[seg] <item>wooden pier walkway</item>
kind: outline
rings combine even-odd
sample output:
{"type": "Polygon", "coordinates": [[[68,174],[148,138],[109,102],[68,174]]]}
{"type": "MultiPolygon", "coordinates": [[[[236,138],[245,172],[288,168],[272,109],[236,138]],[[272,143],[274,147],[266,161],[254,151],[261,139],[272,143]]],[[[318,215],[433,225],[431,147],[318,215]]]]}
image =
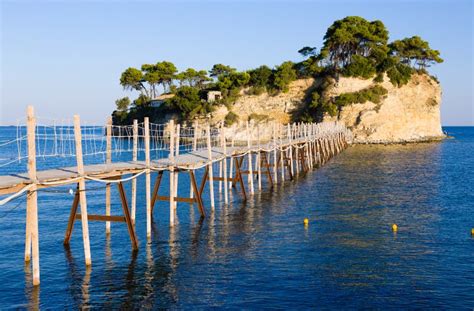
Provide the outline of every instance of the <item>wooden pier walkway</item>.
{"type": "Polygon", "coordinates": [[[147,117],[140,125],[135,119],[134,124],[126,127],[113,126],[110,119],[104,127],[104,137],[94,137],[94,149],[98,141],[104,140],[104,149],[94,150],[93,154],[104,154],[106,163],[84,165],[84,157],[93,153],[83,151],[87,146],[89,128],[81,127],[79,116],[74,116],[74,127],[56,129],[50,134],[39,130],[32,106],[28,107],[26,127],[27,173],[0,175],[0,196],[5,197],[0,202],[0,206],[25,194],[27,203],[25,245],[25,262],[32,261],[34,286],[40,284],[38,214],[37,191],[46,188],[75,184],[76,188],[63,243],[69,243],[76,220],[81,222],[86,266],[91,264],[88,221],[106,221],[106,233],[110,233],[110,222],[125,222],[129,233],[132,247],[138,250],[138,241],[135,231],[135,223],[137,187],[136,180],[144,174],[145,180],[147,238],[151,238],[152,211],[158,201],[169,201],[170,217],[170,226],[175,225],[177,202],[183,202],[195,204],[203,218],[206,214],[206,208],[215,208],[214,183],[219,182],[219,191],[224,191],[224,204],[229,202],[229,191],[237,190],[245,201],[256,191],[261,191],[264,179],[270,185],[292,179],[296,175],[319,167],[347,147],[351,139],[351,133],[342,124],[333,122],[314,124],[301,124],[274,125],[270,136],[263,137],[259,128],[247,123],[244,138],[239,140],[230,136],[225,127],[198,126],[195,122],[192,127],[176,126],[172,120],[169,124],[150,124],[147,117]],[[73,139],[75,166],[36,170],[36,159],[46,154],[38,155],[38,151],[54,145],[56,156],[59,145],[63,155],[71,155],[64,150],[68,140],[73,139]],[[105,184],[105,215],[90,215],[87,210],[86,181],[101,182],[105,184]],[[111,215],[111,187],[114,183],[118,187],[123,215],[111,215]],[[184,174],[189,176],[190,188],[185,195],[178,195],[179,176],[184,174]],[[168,177],[170,195],[165,196],[159,194],[165,172],[168,177]],[[121,153],[130,152],[131,160],[111,162],[114,152],[121,153]],[[124,182],[132,182],[131,208],[124,187],[124,182]],[[210,205],[203,203],[203,194],[207,184],[209,191],[210,205]],[[196,170],[204,170],[202,180],[197,181],[196,170]],[[52,142],[39,146],[41,134],[45,142],[50,138],[52,142]],[[153,150],[166,156],[153,158],[153,150]],[[152,188],[151,173],[157,176],[152,188]],[[143,154],[144,160],[138,160],[139,152],[143,154]],[[129,140],[130,144],[124,146],[123,141],[129,140]],[[218,165],[218,175],[214,171],[218,165]]]}

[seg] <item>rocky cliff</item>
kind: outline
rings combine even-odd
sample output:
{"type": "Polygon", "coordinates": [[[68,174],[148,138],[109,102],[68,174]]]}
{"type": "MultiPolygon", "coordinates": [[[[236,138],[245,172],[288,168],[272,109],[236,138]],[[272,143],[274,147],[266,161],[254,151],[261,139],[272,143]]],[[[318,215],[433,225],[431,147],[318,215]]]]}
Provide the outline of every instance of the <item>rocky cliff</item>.
{"type": "MultiPolygon", "coordinates": [[[[368,102],[361,104],[353,104],[343,107],[336,117],[325,115],[323,120],[341,120],[352,130],[355,143],[397,143],[436,140],[444,137],[441,127],[440,116],[441,90],[440,84],[427,75],[414,74],[408,84],[401,87],[393,86],[387,77],[379,85],[383,86],[388,92],[379,103],[368,102]]],[[[303,79],[292,82],[289,92],[272,96],[266,93],[259,95],[242,95],[232,107],[232,111],[238,115],[240,120],[246,120],[250,117],[259,122],[270,120],[287,123],[293,114],[298,113],[305,105],[304,100],[306,93],[318,82],[311,79],[303,79]]],[[[343,93],[356,92],[375,85],[372,79],[347,78],[343,77],[329,91],[329,96],[334,97],[343,93]]],[[[213,113],[213,120],[218,121],[223,120],[228,112],[227,107],[222,107],[213,113]]],[[[235,132],[238,132],[239,125],[234,125],[235,132]]]]}

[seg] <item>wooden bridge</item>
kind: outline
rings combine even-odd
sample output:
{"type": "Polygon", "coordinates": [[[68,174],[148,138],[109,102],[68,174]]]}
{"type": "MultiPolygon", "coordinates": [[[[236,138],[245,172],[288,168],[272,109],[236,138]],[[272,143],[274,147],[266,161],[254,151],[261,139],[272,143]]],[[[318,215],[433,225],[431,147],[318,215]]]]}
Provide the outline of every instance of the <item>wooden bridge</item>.
{"type": "Polygon", "coordinates": [[[215,209],[214,182],[219,182],[219,190],[224,192],[224,204],[229,202],[229,191],[238,191],[244,201],[256,191],[261,191],[263,179],[270,185],[292,179],[296,175],[319,167],[347,147],[352,135],[341,123],[305,123],[281,125],[275,123],[264,131],[260,127],[246,123],[245,132],[233,135],[222,125],[213,128],[209,124],[200,127],[196,122],[191,126],[175,125],[172,120],[167,124],[151,124],[147,118],[140,124],[135,120],[130,126],[116,126],[108,119],[101,135],[90,135],[94,128],[81,126],[79,115],[74,116],[73,126],[52,127],[48,130],[40,128],[34,115],[33,106],[27,109],[26,134],[17,138],[18,152],[18,160],[27,159],[27,172],[0,176],[0,196],[7,197],[0,201],[0,206],[25,194],[27,204],[25,245],[25,262],[32,261],[34,286],[40,284],[38,213],[37,192],[44,188],[56,187],[74,183],[76,187],[64,240],[65,245],[69,243],[76,220],[81,221],[86,266],[91,264],[88,221],[106,221],[106,232],[110,234],[110,222],[124,222],[129,232],[132,248],[138,249],[138,241],[135,233],[137,185],[135,180],[144,174],[146,182],[146,222],[147,238],[151,237],[152,211],[158,201],[169,201],[170,226],[175,225],[177,202],[185,202],[195,204],[203,218],[206,214],[206,208],[215,209]],[[101,182],[105,184],[106,207],[104,216],[88,214],[86,181],[101,182]],[[52,157],[69,156],[75,158],[75,166],[37,170],[37,158],[47,158],[52,157]],[[112,183],[118,187],[123,214],[119,216],[110,214],[112,183]],[[178,193],[179,175],[189,175],[190,188],[185,195],[178,193]],[[102,155],[105,163],[84,164],[84,157],[102,155]],[[159,195],[165,173],[168,178],[170,196],[159,195]],[[132,182],[131,208],[124,187],[124,182],[132,182]],[[210,202],[205,204],[203,200],[203,193],[208,184],[210,202]],[[195,171],[204,169],[203,179],[198,182],[195,171]],[[121,153],[121,160],[112,162],[113,153],[121,153]],[[21,140],[25,140],[25,155],[21,154],[21,140]],[[156,179],[152,188],[151,174],[156,172],[156,179]],[[129,160],[123,160],[123,154],[131,155],[129,160]],[[54,152],[44,153],[50,147],[54,152]],[[213,171],[218,167],[218,173],[213,171]]]}

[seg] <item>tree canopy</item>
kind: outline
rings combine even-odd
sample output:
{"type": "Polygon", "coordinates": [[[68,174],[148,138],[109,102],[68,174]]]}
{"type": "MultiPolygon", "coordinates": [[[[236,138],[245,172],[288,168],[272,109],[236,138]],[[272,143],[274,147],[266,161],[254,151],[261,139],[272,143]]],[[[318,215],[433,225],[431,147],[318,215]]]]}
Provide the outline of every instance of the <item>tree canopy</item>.
{"type": "Polygon", "coordinates": [[[283,92],[288,92],[289,88],[289,84],[297,78],[296,70],[294,68],[294,63],[290,61],[286,61],[276,68],[276,70],[274,74],[274,83],[275,87],[283,92]]]}
{"type": "Polygon", "coordinates": [[[335,21],[328,29],[324,37],[323,47],[321,51],[322,56],[327,59],[328,63],[336,70],[350,64],[353,56],[357,55],[378,61],[387,53],[388,32],[383,23],[377,20],[370,22],[361,17],[355,16],[349,16],[343,19],[335,21]]]}
{"type": "Polygon", "coordinates": [[[432,64],[437,63],[441,63],[444,61],[440,56],[440,51],[431,49],[428,42],[423,40],[418,36],[414,36],[409,38],[405,38],[401,40],[396,40],[389,44],[389,51],[392,56],[398,57],[403,64],[413,67],[417,65],[419,69],[424,69],[432,64]]]}

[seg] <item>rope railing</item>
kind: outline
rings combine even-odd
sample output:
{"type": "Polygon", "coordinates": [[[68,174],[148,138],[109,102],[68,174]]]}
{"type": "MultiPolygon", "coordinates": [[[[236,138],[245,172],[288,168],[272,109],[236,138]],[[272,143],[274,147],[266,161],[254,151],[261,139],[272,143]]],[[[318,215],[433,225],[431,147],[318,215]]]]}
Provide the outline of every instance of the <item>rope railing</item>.
{"type": "MultiPolygon", "coordinates": [[[[243,131],[225,137],[225,147],[239,147],[253,150],[270,151],[275,148],[281,151],[285,151],[291,142],[299,142],[310,141],[316,138],[325,138],[338,133],[343,133],[349,141],[352,135],[341,122],[327,122],[318,124],[302,123],[296,123],[285,125],[277,125],[274,134],[271,126],[250,126],[248,134],[243,131]]],[[[133,152],[137,154],[137,160],[144,160],[146,151],[144,123],[140,122],[135,136],[133,125],[111,125],[110,147],[107,146],[107,126],[81,125],[82,153],[86,165],[91,164],[104,163],[109,153],[113,162],[120,161],[131,161],[133,152]]],[[[150,159],[154,161],[170,156],[170,143],[171,131],[174,131],[174,153],[184,154],[209,148],[208,139],[210,135],[210,148],[222,148],[222,125],[210,127],[210,133],[207,133],[207,126],[199,125],[196,122],[190,126],[179,126],[179,134],[175,125],[172,130],[169,123],[165,124],[149,123],[150,159]]],[[[70,120],[59,120],[50,125],[35,124],[36,157],[41,168],[52,168],[56,165],[75,164],[76,150],[74,127],[70,120]],[[46,162],[42,166],[41,161],[46,162]]],[[[25,170],[28,157],[26,126],[18,124],[15,129],[15,139],[0,140],[0,169],[13,165],[15,170],[25,170]]]]}

